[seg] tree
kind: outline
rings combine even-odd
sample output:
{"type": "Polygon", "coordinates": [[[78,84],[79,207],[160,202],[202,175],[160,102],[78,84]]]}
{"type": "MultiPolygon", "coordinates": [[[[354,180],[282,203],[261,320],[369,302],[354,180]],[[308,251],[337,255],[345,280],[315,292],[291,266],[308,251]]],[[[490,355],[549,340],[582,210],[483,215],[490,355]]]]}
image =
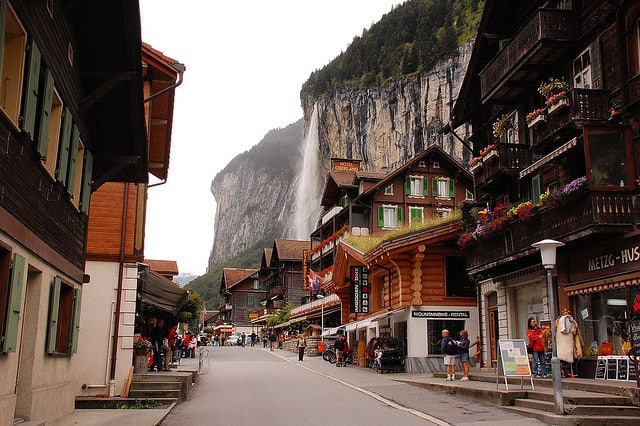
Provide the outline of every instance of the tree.
{"type": "Polygon", "coordinates": [[[277,325],[285,322],[289,320],[290,313],[294,306],[291,302],[287,302],[284,307],[277,310],[275,312],[271,317],[267,318],[267,324],[269,327],[273,327],[277,325]]]}
{"type": "Polygon", "coordinates": [[[201,310],[203,305],[203,301],[199,294],[195,292],[190,292],[187,300],[178,313],[178,320],[183,323],[188,325],[192,330],[198,330],[198,322],[199,314],[201,310]]]}

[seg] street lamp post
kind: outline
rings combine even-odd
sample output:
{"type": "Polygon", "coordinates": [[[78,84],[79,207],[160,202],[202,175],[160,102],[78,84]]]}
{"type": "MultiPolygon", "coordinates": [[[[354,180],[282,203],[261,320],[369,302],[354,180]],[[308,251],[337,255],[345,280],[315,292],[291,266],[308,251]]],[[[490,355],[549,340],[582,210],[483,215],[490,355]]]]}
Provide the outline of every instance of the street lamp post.
{"type": "Polygon", "coordinates": [[[557,355],[556,332],[555,325],[556,313],[552,277],[552,271],[556,263],[556,248],[564,245],[564,243],[549,239],[546,239],[533,244],[531,246],[540,250],[543,265],[546,271],[549,311],[552,341],[552,356],[551,363],[554,393],[554,405],[555,413],[560,415],[564,414],[562,388],[561,368],[560,361],[557,355]]]}
{"type": "MultiPolygon", "coordinates": [[[[322,300],[321,309],[321,340],[324,345],[324,300],[322,300]]],[[[323,295],[319,294],[317,296],[318,299],[323,299],[324,297],[323,295]]]]}

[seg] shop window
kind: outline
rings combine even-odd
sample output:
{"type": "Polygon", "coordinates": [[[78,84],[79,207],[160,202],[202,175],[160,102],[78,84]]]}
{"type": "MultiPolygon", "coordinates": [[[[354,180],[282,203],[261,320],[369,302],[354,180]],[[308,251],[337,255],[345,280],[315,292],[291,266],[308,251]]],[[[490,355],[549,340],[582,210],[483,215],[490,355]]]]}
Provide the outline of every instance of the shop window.
{"type": "MultiPolygon", "coordinates": [[[[627,329],[628,317],[627,304],[633,307],[634,301],[638,293],[638,288],[620,288],[615,290],[572,296],[572,304],[575,313],[574,318],[578,323],[585,347],[584,354],[588,356],[607,355],[623,355],[628,348],[627,329]]],[[[640,305],[638,312],[640,315],[640,305]]]]}
{"type": "Polygon", "coordinates": [[[57,276],[52,285],[51,289],[49,313],[49,323],[46,348],[47,353],[53,355],[71,354],[77,352],[77,346],[79,327],[81,296],[81,290],[75,288],[71,285],[64,282],[57,276]]]}
{"type": "Polygon", "coordinates": [[[18,331],[22,302],[22,288],[24,283],[25,267],[25,260],[22,256],[15,254],[11,263],[11,252],[6,248],[0,245],[0,332],[2,353],[15,352],[17,343],[18,331]]]}
{"type": "Polygon", "coordinates": [[[0,1],[0,41],[2,44],[1,60],[0,67],[1,71],[0,78],[0,107],[17,128],[19,123],[21,95],[23,80],[25,60],[26,38],[26,32],[17,17],[15,13],[7,1],[0,1]]]}
{"type": "Polygon", "coordinates": [[[466,271],[466,258],[462,257],[445,257],[446,289],[446,297],[475,297],[474,285],[470,280],[466,271]]]}
{"type": "Polygon", "coordinates": [[[455,320],[443,319],[441,320],[427,320],[428,355],[442,355],[440,347],[442,336],[442,330],[446,329],[449,331],[449,335],[455,339],[457,339],[461,330],[465,329],[465,320],[455,320]]]}
{"type": "Polygon", "coordinates": [[[588,177],[592,186],[597,189],[604,186],[608,189],[619,188],[629,188],[631,183],[630,170],[631,165],[630,140],[630,132],[628,129],[622,131],[616,128],[589,128],[585,127],[584,131],[585,139],[585,145],[588,155],[587,161],[588,177]]]}

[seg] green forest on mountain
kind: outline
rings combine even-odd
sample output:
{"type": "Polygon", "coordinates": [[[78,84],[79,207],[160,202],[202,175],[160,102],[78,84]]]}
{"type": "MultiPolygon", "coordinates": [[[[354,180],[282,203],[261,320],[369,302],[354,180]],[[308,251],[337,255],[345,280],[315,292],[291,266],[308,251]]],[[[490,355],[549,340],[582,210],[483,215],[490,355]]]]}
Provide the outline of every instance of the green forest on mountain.
{"type": "Polygon", "coordinates": [[[384,15],[379,22],[364,30],[361,36],[356,36],[347,49],[322,69],[314,71],[302,87],[301,96],[315,98],[328,94],[344,86],[362,89],[376,85],[381,85],[390,79],[395,79],[405,75],[417,74],[431,69],[437,61],[455,53],[457,48],[475,35],[485,1],[475,0],[411,0],[394,8],[391,12],[384,15]]]}
{"type": "MultiPolygon", "coordinates": [[[[301,90],[301,96],[315,98],[331,93],[342,87],[365,88],[383,84],[390,80],[430,70],[437,61],[455,53],[460,45],[475,36],[485,0],[409,0],[393,9],[368,29],[364,29],[361,36],[356,36],[346,50],[323,68],[313,72],[301,90]]],[[[224,301],[219,294],[223,267],[259,268],[264,248],[272,246],[274,238],[282,237],[282,224],[274,224],[273,229],[264,229],[264,236],[255,236],[259,240],[251,247],[220,265],[212,265],[207,273],[190,282],[184,287],[200,294],[208,309],[216,309],[224,301]]],[[[291,145],[299,143],[300,134],[274,134],[250,150],[233,159],[216,178],[220,177],[224,172],[233,172],[246,162],[268,173],[293,173],[297,158],[291,154],[294,150],[291,145]],[[279,144],[270,138],[281,139],[279,144]]],[[[284,133],[293,133],[288,127],[284,133]]]]}

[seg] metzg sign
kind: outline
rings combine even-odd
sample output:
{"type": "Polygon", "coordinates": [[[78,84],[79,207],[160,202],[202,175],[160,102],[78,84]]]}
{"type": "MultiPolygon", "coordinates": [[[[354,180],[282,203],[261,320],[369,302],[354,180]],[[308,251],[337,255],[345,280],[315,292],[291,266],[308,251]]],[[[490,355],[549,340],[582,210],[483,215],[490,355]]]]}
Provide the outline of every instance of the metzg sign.
{"type": "Polygon", "coordinates": [[[368,268],[363,266],[352,266],[350,270],[351,294],[351,313],[369,313],[370,311],[369,286],[368,277],[368,268]]]}

